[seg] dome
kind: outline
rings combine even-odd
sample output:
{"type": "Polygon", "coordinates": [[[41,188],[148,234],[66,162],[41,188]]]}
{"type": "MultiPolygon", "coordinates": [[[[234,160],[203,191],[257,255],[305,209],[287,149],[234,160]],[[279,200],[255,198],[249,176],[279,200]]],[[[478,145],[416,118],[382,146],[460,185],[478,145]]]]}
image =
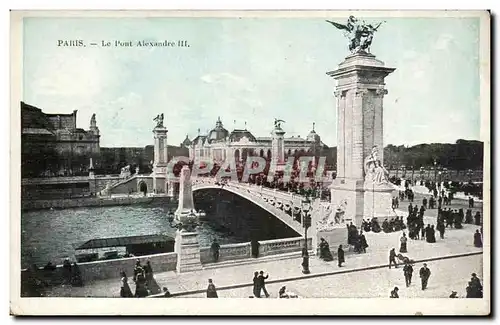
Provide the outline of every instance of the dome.
{"type": "Polygon", "coordinates": [[[316,133],[314,129],[315,127],[315,123],[313,123],[313,128],[308,135],[306,139],[307,141],[312,142],[320,142],[320,136],[316,133]]]}
{"type": "Polygon", "coordinates": [[[191,145],[192,142],[190,140],[187,134],[186,137],[182,143],[182,145],[186,146],[186,147],[191,145]]]}
{"type": "Polygon", "coordinates": [[[216,123],[216,124],[215,128],[210,131],[207,137],[209,143],[221,141],[224,141],[229,134],[228,130],[225,129],[219,117],[216,123]]]}
{"type": "Polygon", "coordinates": [[[248,131],[246,130],[242,130],[236,129],[232,131],[229,137],[230,141],[233,142],[238,142],[242,139],[245,138],[249,141],[252,142],[256,142],[256,138],[248,131]]]}

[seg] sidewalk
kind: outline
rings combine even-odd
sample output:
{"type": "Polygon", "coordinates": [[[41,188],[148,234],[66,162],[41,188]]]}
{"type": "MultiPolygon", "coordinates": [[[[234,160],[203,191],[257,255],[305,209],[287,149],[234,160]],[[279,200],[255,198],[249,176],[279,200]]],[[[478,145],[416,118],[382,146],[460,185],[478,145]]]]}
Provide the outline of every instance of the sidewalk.
{"type": "MultiPolygon", "coordinates": [[[[185,273],[179,275],[172,271],[155,274],[155,279],[160,287],[167,287],[171,293],[175,294],[185,292],[202,290],[206,289],[208,278],[212,279],[218,288],[240,284],[252,284],[253,272],[262,270],[270,275],[269,281],[276,281],[285,279],[306,277],[302,274],[302,257],[275,261],[274,260],[262,262],[256,259],[253,264],[248,264],[206,269],[197,272],[185,273]]],[[[366,268],[372,266],[387,265],[389,249],[394,248],[399,249],[399,241],[402,231],[387,234],[383,233],[376,234],[371,232],[365,233],[369,246],[366,254],[360,254],[346,255],[346,262],[342,268],[338,268],[336,261],[325,262],[314,256],[310,260],[310,266],[311,274],[328,273],[339,271],[346,271],[366,268]]],[[[420,260],[466,253],[476,253],[482,250],[473,246],[473,234],[478,227],[471,225],[464,225],[463,229],[446,230],[444,241],[437,238],[437,243],[431,244],[421,240],[408,240],[408,253],[404,255],[416,260],[420,260]]],[[[82,287],[57,287],[52,289],[48,296],[69,297],[119,297],[120,279],[116,278],[89,283],[82,287]]],[[[434,224],[436,219],[427,216],[425,221],[434,224]]],[[[136,289],[129,279],[132,290],[136,289]]],[[[331,247],[332,251],[336,251],[336,247],[331,247]]],[[[126,270],[130,276],[132,270],[126,270]]]]}

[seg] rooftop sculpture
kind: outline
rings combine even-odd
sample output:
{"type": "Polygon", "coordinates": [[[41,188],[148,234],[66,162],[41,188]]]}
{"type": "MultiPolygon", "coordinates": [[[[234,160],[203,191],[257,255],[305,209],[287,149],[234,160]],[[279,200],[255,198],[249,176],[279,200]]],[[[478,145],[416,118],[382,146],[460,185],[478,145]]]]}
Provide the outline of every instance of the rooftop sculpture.
{"type": "Polygon", "coordinates": [[[350,16],[347,21],[346,25],[345,25],[327,20],[326,21],[331,24],[338,29],[344,31],[344,35],[349,41],[349,50],[354,54],[360,52],[370,52],[370,47],[372,43],[374,34],[378,29],[381,26],[382,22],[379,23],[375,26],[371,24],[367,24],[363,21],[359,20],[353,16],[350,16]]]}

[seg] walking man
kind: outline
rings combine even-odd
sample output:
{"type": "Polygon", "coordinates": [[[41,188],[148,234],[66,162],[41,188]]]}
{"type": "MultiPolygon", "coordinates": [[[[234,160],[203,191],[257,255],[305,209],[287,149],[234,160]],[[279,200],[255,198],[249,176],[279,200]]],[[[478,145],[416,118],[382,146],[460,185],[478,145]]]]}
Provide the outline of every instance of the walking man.
{"type": "Polygon", "coordinates": [[[341,267],[342,267],[342,263],[346,262],[345,261],[344,254],[344,250],[342,249],[342,245],[339,245],[338,252],[338,266],[341,267]]]}
{"type": "Polygon", "coordinates": [[[429,268],[427,268],[427,264],[425,262],[419,272],[421,280],[422,288],[422,290],[425,290],[427,288],[428,280],[431,274],[431,272],[429,268]]]}
{"type": "Polygon", "coordinates": [[[394,264],[395,268],[397,268],[396,255],[395,248],[393,248],[390,250],[389,261],[389,269],[391,269],[391,265],[394,264]]]}
{"type": "MultiPolygon", "coordinates": [[[[260,288],[268,299],[269,295],[266,289],[265,284],[265,279],[266,279],[270,276],[268,275],[267,274],[264,278],[264,272],[262,271],[261,270],[258,279],[258,284],[260,288]]],[[[260,292],[259,290],[259,294],[260,296],[260,292]]]]}
{"type": "Polygon", "coordinates": [[[408,287],[410,286],[412,277],[413,269],[412,265],[410,263],[406,263],[403,269],[406,285],[406,287],[408,287]]]}

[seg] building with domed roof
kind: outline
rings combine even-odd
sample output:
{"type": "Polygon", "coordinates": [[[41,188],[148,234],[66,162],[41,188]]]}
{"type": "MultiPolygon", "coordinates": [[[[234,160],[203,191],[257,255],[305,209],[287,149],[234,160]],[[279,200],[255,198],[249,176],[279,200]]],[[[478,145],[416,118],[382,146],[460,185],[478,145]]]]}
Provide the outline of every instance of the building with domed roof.
{"type": "Polygon", "coordinates": [[[282,129],[280,124],[275,122],[275,127],[270,137],[260,137],[256,136],[246,129],[235,129],[230,132],[225,128],[219,116],[214,128],[205,135],[199,134],[194,138],[189,147],[189,158],[195,162],[206,161],[212,161],[216,163],[221,163],[229,159],[233,159],[237,162],[243,163],[248,156],[258,156],[263,157],[269,160],[274,160],[279,163],[284,163],[289,156],[294,156],[299,153],[319,156],[320,152],[330,149],[322,142],[320,137],[313,128],[305,139],[300,137],[285,137],[286,132],[282,129]]]}

